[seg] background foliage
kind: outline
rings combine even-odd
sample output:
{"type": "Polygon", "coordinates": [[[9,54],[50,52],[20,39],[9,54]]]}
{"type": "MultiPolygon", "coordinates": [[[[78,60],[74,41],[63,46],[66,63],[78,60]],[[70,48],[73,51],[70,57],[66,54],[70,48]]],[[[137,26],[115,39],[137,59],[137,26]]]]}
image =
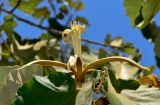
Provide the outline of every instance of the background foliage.
{"type": "MultiPolygon", "coordinates": [[[[75,14],[85,8],[85,4],[80,0],[16,0],[2,0],[0,3],[0,13],[5,13],[3,20],[0,24],[0,66],[13,65],[23,65],[34,60],[44,59],[57,60],[64,62],[68,61],[69,56],[73,54],[73,50],[72,46],[68,45],[64,45],[62,41],[61,34],[63,30],[69,27],[70,21],[75,20],[79,21],[87,26],[91,25],[86,18],[81,16],[78,16],[75,14]],[[47,31],[38,36],[40,37],[35,39],[22,38],[23,35],[20,34],[13,29],[18,26],[17,21],[20,21],[30,25],[32,27],[36,27],[40,29],[47,31]],[[31,16],[39,21],[38,23],[29,20],[22,17],[15,13],[15,11],[20,11],[26,14],[31,16]],[[44,26],[43,22],[48,21],[48,26],[44,26]]],[[[126,11],[126,15],[130,18],[131,24],[133,27],[138,28],[146,40],[149,40],[154,46],[155,58],[157,62],[157,66],[160,67],[160,29],[154,21],[154,16],[159,12],[160,8],[160,0],[124,0],[124,6],[126,11]]],[[[129,57],[135,61],[139,62],[142,56],[139,49],[135,48],[133,44],[124,40],[121,36],[117,37],[113,37],[108,33],[105,38],[103,43],[100,43],[85,39],[81,39],[84,43],[82,47],[83,53],[83,58],[86,64],[87,63],[96,59],[116,55],[120,55],[129,57]],[[102,46],[95,51],[94,51],[88,46],[91,44],[102,46]]],[[[50,92],[54,94],[58,94],[53,91],[62,91],[62,93],[57,95],[63,96],[66,88],[61,89],[54,87],[48,87],[54,85],[55,81],[51,81],[53,76],[58,75],[57,78],[62,77],[67,78],[68,81],[72,81],[72,84],[59,84],[63,87],[67,86],[72,87],[65,97],[69,98],[66,102],[73,102],[73,103],[69,103],[74,105],[74,100],[70,100],[70,98],[70,92],[76,94],[75,86],[69,86],[75,84],[68,74],[54,73],[50,73],[54,68],[47,67],[42,69],[43,73],[37,73],[32,67],[33,73],[30,74],[48,75],[48,78],[35,76],[31,81],[32,76],[24,81],[17,79],[21,82],[15,82],[16,86],[15,91],[16,92],[19,86],[20,86],[28,80],[30,80],[18,90],[18,97],[14,105],[21,105],[22,101],[29,102],[33,99],[26,98],[27,96],[35,93],[41,90],[34,89],[39,85],[45,85],[41,87],[44,92],[41,95],[47,94],[49,98],[50,96],[50,92]],[[42,83],[41,78],[44,78],[50,81],[50,85],[42,83]],[[24,100],[20,100],[22,96],[24,100]],[[49,93],[45,93],[45,91],[49,92],[49,93]],[[51,90],[46,89],[50,88],[51,90]]],[[[109,77],[115,77],[114,76],[122,78],[117,80],[115,79],[111,80],[112,85],[110,85],[108,92],[105,94],[109,101],[114,105],[119,105],[111,99],[118,99],[121,104],[122,95],[129,97],[126,91],[125,91],[120,94],[119,93],[124,89],[131,89],[129,85],[126,87],[121,87],[115,84],[126,84],[130,83],[133,90],[138,91],[140,90],[135,90],[139,84],[131,80],[125,81],[120,79],[127,79],[132,77],[136,74],[137,77],[141,77],[142,71],[135,68],[129,66],[125,63],[118,63],[111,63],[111,64],[116,72],[117,73],[113,74],[109,72],[109,77]],[[130,72],[126,75],[121,75],[121,68],[126,67],[129,69],[134,69],[134,72],[130,72]],[[113,92],[113,96],[111,95],[113,92]]],[[[16,66],[13,66],[13,68],[11,67],[9,71],[1,71],[5,78],[10,72],[14,78],[16,66]]],[[[18,78],[23,77],[23,73],[17,73],[16,76],[19,75],[18,78]]],[[[133,103],[135,102],[140,103],[135,98],[133,103]]],[[[48,105],[54,101],[48,101],[48,105]]],[[[150,73],[143,73],[143,75],[147,75],[150,73]]],[[[3,89],[4,85],[1,85],[0,87],[3,89]]],[[[31,101],[33,102],[38,100],[36,99],[31,101]]],[[[41,104],[43,101],[39,100],[41,104]]],[[[7,78],[11,78],[9,75],[7,78]]],[[[63,83],[65,81],[59,81],[63,83]]],[[[46,96],[44,103],[47,98],[46,96]]],[[[3,84],[4,80],[3,79],[2,84],[3,84]]],[[[15,96],[12,96],[11,98],[11,99],[15,96]]],[[[153,89],[154,91],[158,91],[153,89]]]]}

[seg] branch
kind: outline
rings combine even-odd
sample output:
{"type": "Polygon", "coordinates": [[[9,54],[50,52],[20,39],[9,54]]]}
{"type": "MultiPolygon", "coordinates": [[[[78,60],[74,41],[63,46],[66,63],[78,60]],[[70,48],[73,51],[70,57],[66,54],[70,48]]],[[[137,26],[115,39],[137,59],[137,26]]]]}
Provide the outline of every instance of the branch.
{"type": "Polygon", "coordinates": [[[6,13],[11,14],[18,20],[33,26],[47,31],[53,34],[60,35],[61,35],[62,32],[54,29],[52,29],[48,27],[43,26],[32,22],[28,20],[24,19],[20,17],[15,14],[14,14],[11,12],[7,10],[3,9],[1,9],[2,11],[6,13]]]}
{"type": "Polygon", "coordinates": [[[55,17],[56,17],[56,9],[55,8],[52,0],[48,0],[48,2],[53,12],[55,17]]]}
{"type": "MultiPolygon", "coordinates": [[[[62,33],[62,32],[55,29],[50,29],[52,28],[47,27],[37,24],[34,23],[28,20],[24,19],[9,11],[4,9],[0,9],[4,12],[10,14],[12,14],[16,19],[25,23],[33,26],[39,28],[43,30],[45,30],[49,32],[53,35],[55,36],[56,35],[61,35],[62,33]]],[[[121,47],[117,46],[113,46],[109,44],[103,44],[98,42],[85,39],[83,39],[81,40],[87,43],[96,45],[104,47],[120,48],[123,48],[120,46],[121,47]]]]}
{"type": "Polygon", "coordinates": [[[18,1],[14,8],[11,10],[10,11],[12,14],[16,9],[16,7],[17,9],[20,4],[22,0],[18,0],[18,1]]]}

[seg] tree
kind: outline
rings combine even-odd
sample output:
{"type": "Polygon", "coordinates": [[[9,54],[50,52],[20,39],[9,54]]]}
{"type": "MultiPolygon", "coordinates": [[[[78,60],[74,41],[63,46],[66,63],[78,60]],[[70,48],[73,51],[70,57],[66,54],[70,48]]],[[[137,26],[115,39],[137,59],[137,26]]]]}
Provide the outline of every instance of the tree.
{"type": "MultiPolygon", "coordinates": [[[[0,67],[1,76],[0,91],[0,102],[3,105],[41,105],[67,105],[85,105],[105,105],[109,103],[113,105],[126,105],[129,103],[134,105],[142,102],[147,105],[147,103],[157,105],[159,102],[159,92],[158,88],[160,87],[158,77],[150,74],[153,71],[136,63],[140,61],[141,57],[139,50],[135,48],[133,44],[129,42],[125,42],[122,37],[118,37],[112,38],[110,34],[107,34],[104,43],[100,43],[85,39],[81,40],[84,42],[101,46],[101,48],[94,52],[87,44],[82,45],[82,55],[81,52],[81,48],[78,42],[80,42],[81,38],[74,36],[74,32],[79,35],[85,30],[85,26],[75,22],[71,23],[71,29],[69,23],[73,20],[79,21],[82,24],[89,25],[89,23],[85,17],[77,16],[75,14],[84,8],[85,4],[79,0],[76,1],[72,0],[55,0],[57,1],[49,0],[3,0],[0,5],[0,13],[6,13],[0,26],[1,48],[1,55],[0,64],[4,66],[0,67]],[[20,21],[30,25],[31,27],[35,27],[47,31],[41,34],[39,38],[35,39],[23,39],[21,35],[13,29],[17,27],[17,21],[20,21]],[[20,11],[31,16],[39,21],[38,23],[25,19],[17,14],[15,14],[15,11],[20,11]],[[48,21],[49,26],[44,26],[43,21],[48,21]],[[62,44],[62,39],[71,45],[65,44],[67,45],[62,44]],[[130,59],[118,56],[120,55],[130,57],[130,59]],[[70,56],[75,54],[79,56],[70,56]],[[9,4],[9,8],[5,6],[9,4]],[[109,48],[109,52],[105,50],[109,48]],[[133,93],[133,97],[129,95],[133,93]],[[46,66],[44,68],[40,65],[46,66]],[[69,72],[65,69],[71,70],[69,72]],[[111,61],[118,61],[116,62],[110,62],[111,61]],[[11,64],[12,66],[6,66],[11,64]],[[62,68],[54,67],[58,66],[62,68]],[[14,66],[15,65],[21,65],[19,66],[14,66]]],[[[159,40],[160,40],[159,33],[159,28],[154,21],[151,21],[160,9],[160,2],[151,0],[124,0],[124,6],[126,10],[126,14],[130,17],[131,25],[138,28],[146,39],[150,39],[155,45],[155,57],[157,61],[157,65],[159,66],[160,58],[160,53],[158,48],[160,47],[159,40]]]]}

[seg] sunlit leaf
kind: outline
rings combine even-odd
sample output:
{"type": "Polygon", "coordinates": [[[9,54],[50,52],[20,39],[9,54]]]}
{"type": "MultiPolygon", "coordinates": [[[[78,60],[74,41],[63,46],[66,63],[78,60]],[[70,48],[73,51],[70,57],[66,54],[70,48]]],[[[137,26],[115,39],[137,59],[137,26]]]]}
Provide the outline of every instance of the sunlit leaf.
{"type": "MultiPolygon", "coordinates": [[[[35,13],[34,12],[34,11],[36,7],[42,0],[22,0],[19,6],[18,7],[19,9],[29,14],[35,13]]],[[[11,4],[14,8],[17,4],[17,2],[20,0],[9,0],[10,6],[11,4]]]]}
{"type": "Polygon", "coordinates": [[[143,21],[142,25],[139,26],[142,30],[152,19],[157,13],[159,11],[160,7],[160,1],[158,0],[146,0],[146,2],[144,2],[144,5],[142,11],[142,15],[144,20],[143,21]]]}
{"type": "Polygon", "coordinates": [[[118,78],[125,79],[125,80],[133,78],[133,77],[137,72],[139,69],[135,67],[134,67],[128,63],[124,62],[120,62],[119,61],[115,62],[112,62],[110,63],[112,67],[115,72],[116,77],[118,78]]]}
{"type": "Polygon", "coordinates": [[[49,17],[50,13],[47,7],[43,7],[41,8],[36,8],[33,14],[34,17],[37,18],[45,18],[49,17]]]}
{"type": "Polygon", "coordinates": [[[144,1],[145,0],[124,0],[124,6],[126,10],[126,15],[130,17],[132,26],[136,26],[138,24],[135,24],[135,21],[137,17],[139,14],[139,12],[141,8],[142,4],[144,1]]]}
{"type": "Polygon", "coordinates": [[[92,86],[92,82],[86,82],[88,83],[84,83],[81,89],[78,93],[76,97],[76,104],[74,105],[91,105],[92,101],[92,94],[93,90],[92,86]]]}
{"type": "Polygon", "coordinates": [[[136,103],[134,104],[136,105],[143,105],[141,104],[146,105],[159,105],[160,101],[159,99],[160,97],[160,89],[158,88],[151,87],[143,85],[141,86],[136,90],[127,90],[127,89],[122,91],[121,94],[122,95],[124,96],[128,99],[136,103]]]}
{"type": "Polygon", "coordinates": [[[110,43],[110,45],[114,46],[119,47],[121,46],[123,42],[123,38],[121,37],[117,37],[113,39],[110,43]]]}
{"type": "Polygon", "coordinates": [[[0,101],[1,105],[9,105],[15,101],[16,97],[16,95],[15,95],[18,89],[22,84],[31,79],[32,79],[33,75],[33,74],[42,75],[43,75],[43,71],[41,66],[35,65],[31,65],[33,66],[28,67],[18,70],[16,69],[20,66],[1,66],[0,69],[1,74],[0,76],[1,80],[0,87],[0,101]]]}

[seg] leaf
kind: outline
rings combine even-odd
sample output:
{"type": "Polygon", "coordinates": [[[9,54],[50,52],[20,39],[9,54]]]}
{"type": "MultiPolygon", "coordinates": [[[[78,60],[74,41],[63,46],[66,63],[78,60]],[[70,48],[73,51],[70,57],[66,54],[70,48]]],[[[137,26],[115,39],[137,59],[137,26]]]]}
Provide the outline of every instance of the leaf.
{"type": "Polygon", "coordinates": [[[117,79],[115,75],[115,72],[111,69],[109,68],[108,70],[109,76],[111,80],[110,80],[114,88],[117,92],[120,92],[124,89],[129,89],[134,90],[138,88],[139,86],[139,82],[135,80],[127,79],[129,80],[124,80],[119,78],[117,79]]]}
{"type": "MultiPolygon", "coordinates": [[[[22,1],[21,1],[20,5],[18,7],[19,9],[29,14],[35,13],[34,12],[35,10],[37,5],[43,0],[33,0],[35,1],[31,0],[24,0],[22,1]]],[[[14,7],[18,4],[16,3],[20,0],[9,0],[9,4],[14,7]]]]}
{"type": "Polygon", "coordinates": [[[89,26],[89,23],[87,19],[83,17],[77,16],[75,20],[80,22],[88,26],[89,26]]]}
{"type": "Polygon", "coordinates": [[[145,28],[150,22],[152,19],[158,12],[160,8],[160,1],[158,0],[134,0],[135,1],[131,0],[125,0],[124,3],[125,9],[126,7],[126,12],[127,16],[129,16],[131,20],[132,26],[136,27],[134,26],[136,26],[141,29],[145,28]]]}
{"type": "Polygon", "coordinates": [[[159,11],[160,7],[160,1],[158,0],[146,0],[146,2],[144,2],[144,5],[142,9],[142,13],[143,19],[144,19],[142,23],[139,27],[141,29],[143,29],[152,19],[157,13],[159,11]]]}
{"type": "Polygon", "coordinates": [[[76,7],[75,10],[78,11],[82,10],[85,6],[84,3],[80,2],[79,2],[76,7]]]}
{"type": "Polygon", "coordinates": [[[158,67],[160,67],[160,58],[156,56],[155,55],[156,62],[158,67]]]}
{"type": "Polygon", "coordinates": [[[155,40],[155,46],[154,47],[155,55],[160,58],[160,35],[157,35],[156,39],[155,40]]]}
{"type": "Polygon", "coordinates": [[[76,104],[74,105],[91,105],[92,101],[92,93],[93,89],[92,86],[92,82],[87,82],[85,83],[84,83],[81,89],[78,93],[76,97],[76,104]]]}
{"type": "Polygon", "coordinates": [[[22,45],[15,39],[11,46],[11,49],[13,53],[17,56],[25,58],[29,58],[27,57],[32,58],[33,58],[37,52],[38,51],[43,47],[46,46],[46,40],[42,40],[34,44],[30,44],[26,43],[25,45],[22,45]]]}
{"type": "Polygon", "coordinates": [[[63,5],[60,7],[60,11],[65,14],[68,14],[68,9],[66,5],[63,5]]]}
{"type": "Polygon", "coordinates": [[[64,19],[65,15],[61,12],[57,14],[56,17],[56,18],[60,19],[64,19]]]}
{"type": "Polygon", "coordinates": [[[100,47],[98,54],[99,59],[104,58],[107,56],[107,53],[105,49],[101,48],[100,47]]]}
{"type": "Polygon", "coordinates": [[[6,32],[7,34],[8,39],[11,40],[12,38],[13,30],[16,26],[17,24],[14,20],[14,19],[13,15],[8,15],[4,17],[4,22],[0,27],[0,31],[2,31],[2,30],[6,32]]]}
{"type": "Polygon", "coordinates": [[[70,74],[63,73],[59,72],[54,72],[50,74],[46,77],[34,76],[34,79],[33,79],[29,81],[20,88],[19,87],[18,93],[18,97],[14,104],[12,105],[67,105],[65,104],[71,105],[75,105],[76,89],[76,85],[74,80],[70,75],[70,74]]]}
{"type": "Polygon", "coordinates": [[[133,78],[133,77],[137,72],[139,69],[135,67],[134,67],[128,63],[124,62],[120,62],[118,61],[116,62],[112,62],[110,63],[112,67],[115,72],[116,77],[119,78],[126,80],[133,78]]]}
{"type": "Polygon", "coordinates": [[[137,49],[134,47],[133,43],[124,43],[123,46],[123,48],[118,49],[126,53],[131,54],[133,54],[131,55],[135,54],[137,49]]]}
{"type": "Polygon", "coordinates": [[[105,38],[104,43],[109,44],[111,40],[111,35],[109,34],[107,34],[105,38]]]}
{"type": "Polygon", "coordinates": [[[16,67],[18,66],[0,66],[0,88],[1,90],[5,83],[5,78],[8,74],[8,73],[14,69],[18,68],[16,67]]]}
{"type": "Polygon", "coordinates": [[[136,103],[134,104],[136,105],[159,105],[160,101],[159,99],[160,97],[160,90],[159,88],[151,87],[151,88],[145,85],[140,86],[137,90],[123,90],[121,93],[121,95],[125,96],[126,98],[136,103]]]}
{"type": "Polygon", "coordinates": [[[151,22],[145,27],[141,30],[141,31],[143,35],[146,39],[152,41],[150,42],[154,42],[158,34],[159,36],[160,32],[160,27],[158,27],[156,23],[153,21],[151,22]]]}
{"type": "Polygon", "coordinates": [[[82,60],[84,64],[88,64],[96,60],[98,60],[98,58],[94,53],[90,53],[90,54],[84,52],[83,54],[82,52],[82,60]]]}
{"type": "Polygon", "coordinates": [[[120,47],[123,43],[123,38],[121,37],[117,37],[113,39],[110,43],[111,46],[120,47]]]}
{"type": "Polygon", "coordinates": [[[47,7],[42,7],[40,8],[36,8],[33,14],[34,17],[37,18],[48,18],[50,15],[50,13],[47,7]]]}
{"type": "Polygon", "coordinates": [[[105,94],[111,105],[128,105],[128,103],[131,105],[135,105],[135,103],[129,100],[125,97],[117,93],[116,92],[111,83],[110,78],[108,78],[108,92],[105,94]]]}
{"type": "Polygon", "coordinates": [[[150,85],[155,87],[160,88],[160,83],[157,76],[152,74],[150,75],[149,75],[139,79],[140,84],[143,85],[150,85]]]}
{"type": "Polygon", "coordinates": [[[42,75],[43,75],[43,71],[41,66],[35,65],[31,65],[33,66],[28,67],[18,70],[16,69],[20,66],[1,66],[0,69],[1,74],[0,75],[1,80],[0,85],[0,101],[1,105],[9,105],[15,101],[16,97],[15,95],[18,89],[22,84],[31,79],[32,79],[33,75],[33,74],[42,75]]]}
{"type": "Polygon", "coordinates": [[[132,26],[134,26],[134,28],[137,24],[135,22],[136,19],[139,14],[139,12],[144,1],[145,0],[124,0],[124,6],[126,10],[126,15],[129,16],[129,17],[131,21],[132,26]]]}

